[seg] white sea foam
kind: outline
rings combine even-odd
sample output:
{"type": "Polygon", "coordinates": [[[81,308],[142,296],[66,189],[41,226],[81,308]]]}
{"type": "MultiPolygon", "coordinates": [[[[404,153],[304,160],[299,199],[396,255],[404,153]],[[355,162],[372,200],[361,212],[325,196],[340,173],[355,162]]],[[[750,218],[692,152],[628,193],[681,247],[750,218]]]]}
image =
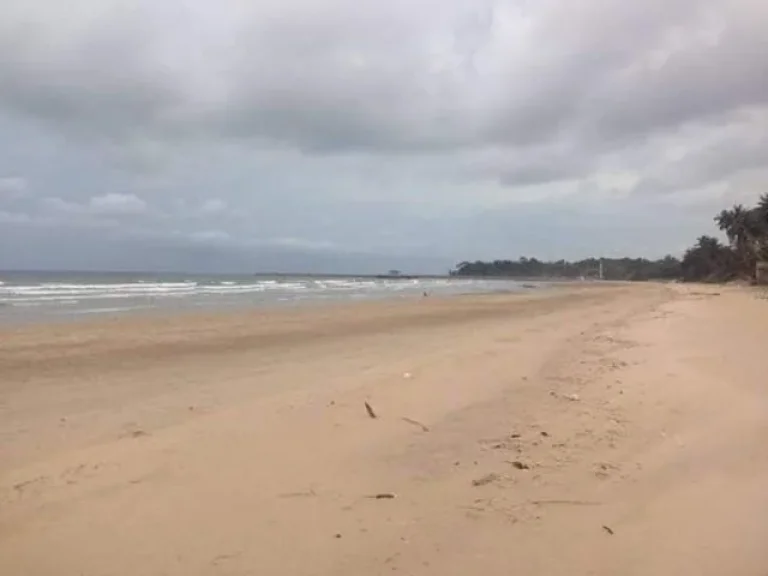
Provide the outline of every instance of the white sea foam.
{"type": "Polygon", "coordinates": [[[436,295],[523,289],[515,282],[454,279],[342,278],[264,278],[256,277],[236,279],[198,278],[182,278],[166,281],[149,278],[139,278],[130,281],[124,278],[116,278],[117,282],[97,282],[95,276],[85,276],[83,282],[71,280],[72,276],[59,280],[50,276],[46,278],[19,279],[6,277],[0,283],[0,319],[16,309],[20,315],[24,309],[61,314],[90,314],[128,312],[140,308],[157,308],[165,306],[192,306],[247,305],[310,300],[378,298],[409,296],[421,296],[423,291],[436,295]]]}
{"type": "Polygon", "coordinates": [[[0,302],[14,304],[37,302],[55,302],[77,298],[83,300],[110,299],[179,297],[201,295],[233,295],[264,292],[266,291],[301,292],[311,289],[309,281],[288,281],[262,280],[246,283],[227,281],[214,284],[203,282],[151,282],[142,280],[130,283],[85,284],[53,282],[25,285],[0,285],[0,302]]]}
{"type": "Polygon", "coordinates": [[[103,314],[124,312],[128,312],[134,310],[141,309],[141,306],[127,306],[123,307],[110,307],[92,308],[82,309],[73,313],[77,314],[103,314]]]}

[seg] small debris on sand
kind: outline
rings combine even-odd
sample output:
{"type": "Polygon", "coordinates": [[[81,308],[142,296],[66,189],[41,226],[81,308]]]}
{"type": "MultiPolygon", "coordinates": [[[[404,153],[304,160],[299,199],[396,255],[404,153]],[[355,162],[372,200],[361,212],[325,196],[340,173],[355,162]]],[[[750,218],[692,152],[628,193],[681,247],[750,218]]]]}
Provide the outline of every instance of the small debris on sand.
{"type": "Polygon", "coordinates": [[[530,466],[520,461],[510,461],[509,463],[515,468],[519,470],[526,470],[530,469],[530,466]]]}
{"type": "Polygon", "coordinates": [[[402,420],[407,423],[411,424],[420,428],[424,432],[429,432],[429,428],[427,426],[420,422],[416,420],[406,417],[402,417],[402,420]]]}
{"type": "Polygon", "coordinates": [[[546,500],[529,500],[530,504],[539,506],[548,505],[562,505],[585,506],[598,506],[602,503],[598,501],[576,500],[566,499],[548,499],[546,500]]]}
{"type": "Polygon", "coordinates": [[[607,525],[603,525],[602,527],[604,531],[608,533],[610,535],[614,535],[614,531],[609,527],[607,525]]]}
{"type": "Polygon", "coordinates": [[[496,481],[501,477],[496,473],[490,473],[482,477],[472,481],[472,486],[478,487],[486,485],[496,481]]]}
{"type": "Polygon", "coordinates": [[[367,496],[367,498],[372,499],[380,500],[385,499],[393,499],[397,496],[393,493],[378,493],[371,495],[367,496]]]}
{"type": "Polygon", "coordinates": [[[365,402],[364,404],[367,412],[370,418],[375,419],[377,418],[377,415],[371,406],[368,402],[365,402]]]}
{"type": "Polygon", "coordinates": [[[318,496],[314,489],[312,489],[308,491],[298,492],[292,492],[279,494],[279,498],[296,498],[313,497],[318,496]]]}

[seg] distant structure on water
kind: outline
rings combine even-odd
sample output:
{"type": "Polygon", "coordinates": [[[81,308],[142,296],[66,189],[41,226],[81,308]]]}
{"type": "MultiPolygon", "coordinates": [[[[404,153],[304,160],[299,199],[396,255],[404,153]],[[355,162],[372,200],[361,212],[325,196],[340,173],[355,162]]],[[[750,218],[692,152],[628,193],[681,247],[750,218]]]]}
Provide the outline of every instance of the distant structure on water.
{"type": "Polygon", "coordinates": [[[404,280],[413,279],[417,277],[417,276],[403,274],[400,270],[392,269],[386,274],[377,275],[376,278],[381,279],[388,279],[395,278],[404,280]]]}

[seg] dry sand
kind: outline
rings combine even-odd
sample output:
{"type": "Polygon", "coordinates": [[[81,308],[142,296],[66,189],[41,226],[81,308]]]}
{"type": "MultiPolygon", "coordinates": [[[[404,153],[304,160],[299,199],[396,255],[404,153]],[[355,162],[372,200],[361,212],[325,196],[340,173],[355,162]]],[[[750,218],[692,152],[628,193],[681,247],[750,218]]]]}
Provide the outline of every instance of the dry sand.
{"type": "Polygon", "coordinates": [[[0,334],[0,574],[11,576],[264,575],[630,575],[768,575],[768,301],[747,290],[640,285],[565,289],[532,295],[452,298],[233,315],[119,319],[74,325],[30,328],[0,334]],[[366,401],[378,417],[369,418],[366,401]]]}

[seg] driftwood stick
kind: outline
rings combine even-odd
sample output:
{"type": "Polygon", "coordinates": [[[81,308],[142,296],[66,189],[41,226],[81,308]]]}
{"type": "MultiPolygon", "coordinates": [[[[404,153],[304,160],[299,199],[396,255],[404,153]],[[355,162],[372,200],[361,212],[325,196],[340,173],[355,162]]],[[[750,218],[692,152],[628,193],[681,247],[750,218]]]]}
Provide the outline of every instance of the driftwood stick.
{"type": "Polygon", "coordinates": [[[405,422],[418,427],[422,429],[423,432],[428,432],[429,428],[427,426],[420,422],[416,420],[406,417],[402,417],[402,420],[405,422]]]}

